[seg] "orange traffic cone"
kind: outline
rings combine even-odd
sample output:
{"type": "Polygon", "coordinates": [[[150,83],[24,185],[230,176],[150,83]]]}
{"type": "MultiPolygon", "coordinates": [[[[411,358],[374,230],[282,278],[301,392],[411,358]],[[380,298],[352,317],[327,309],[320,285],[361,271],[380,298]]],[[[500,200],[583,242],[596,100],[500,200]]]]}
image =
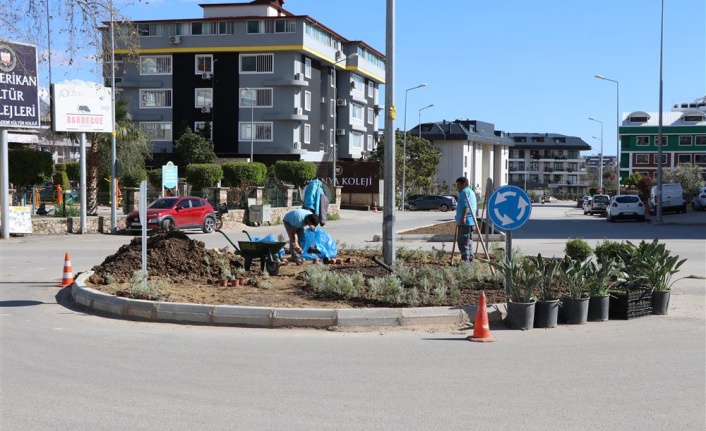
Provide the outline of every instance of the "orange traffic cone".
{"type": "Polygon", "coordinates": [[[468,337],[467,340],[475,342],[493,342],[497,340],[490,335],[489,323],[486,306],[486,298],[484,292],[482,291],[480,296],[473,335],[468,337]]]}
{"type": "Polygon", "coordinates": [[[62,279],[61,284],[57,285],[57,287],[63,287],[63,288],[71,286],[73,284],[74,280],[70,258],[70,254],[66,251],[65,256],[62,279]]]}

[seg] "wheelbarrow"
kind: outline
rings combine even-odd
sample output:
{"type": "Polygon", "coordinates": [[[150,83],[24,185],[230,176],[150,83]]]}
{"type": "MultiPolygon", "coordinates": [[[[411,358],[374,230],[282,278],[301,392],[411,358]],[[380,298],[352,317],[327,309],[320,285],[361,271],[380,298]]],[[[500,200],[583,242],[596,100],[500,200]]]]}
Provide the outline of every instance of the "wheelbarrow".
{"type": "Polygon", "coordinates": [[[280,267],[282,263],[278,256],[279,251],[287,244],[283,242],[253,241],[248,232],[244,230],[241,232],[245,233],[250,241],[239,241],[237,246],[222,230],[216,230],[216,232],[220,232],[235,249],[235,254],[243,256],[244,260],[244,269],[249,271],[254,259],[259,259],[262,272],[266,271],[271,275],[277,275],[280,267]]]}

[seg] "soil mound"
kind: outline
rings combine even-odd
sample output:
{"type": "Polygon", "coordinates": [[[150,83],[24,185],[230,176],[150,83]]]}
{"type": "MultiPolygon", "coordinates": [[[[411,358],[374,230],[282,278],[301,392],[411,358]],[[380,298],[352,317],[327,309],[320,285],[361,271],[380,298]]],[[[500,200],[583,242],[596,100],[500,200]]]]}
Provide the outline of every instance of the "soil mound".
{"type": "MultiPolygon", "coordinates": [[[[179,231],[164,232],[159,231],[147,238],[147,265],[150,277],[166,277],[174,281],[196,281],[200,282],[211,281],[219,278],[220,270],[219,262],[224,260],[230,264],[232,270],[240,265],[234,253],[215,249],[206,249],[205,244],[200,241],[190,239],[187,235],[179,231]]],[[[107,257],[104,262],[92,268],[93,274],[90,281],[96,284],[107,284],[129,282],[135,271],[141,270],[142,254],[142,242],[140,237],[136,237],[128,244],[124,245],[114,254],[107,257]]]]}

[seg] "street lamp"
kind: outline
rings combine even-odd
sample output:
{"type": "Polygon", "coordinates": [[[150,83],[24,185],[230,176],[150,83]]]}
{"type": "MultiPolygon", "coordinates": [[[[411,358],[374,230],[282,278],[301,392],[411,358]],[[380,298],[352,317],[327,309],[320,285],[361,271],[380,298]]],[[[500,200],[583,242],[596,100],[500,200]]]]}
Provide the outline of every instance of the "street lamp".
{"type": "Polygon", "coordinates": [[[407,117],[407,99],[409,91],[424,87],[428,84],[422,83],[414,87],[405,90],[404,115],[404,123],[403,130],[404,134],[403,141],[403,166],[402,187],[401,196],[402,200],[401,205],[401,210],[404,211],[405,198],[406,168],[406,151],[407,129],[406,125],[407,117]]]}
{"type": "MultiPolygon", "coordinates": [[[[589,117],[588,119],[592,121],[597,122],[601,124],[601,135],[600,139],[601,147],[599,159],[599,188],[601,193],[603,193],[603,122],[599,120],[589,117]]],[[[617,177],[618,183],[619,184],[619,177],[617,177]]],[[[619,193],[619,185],[618,186],[618,195],[619,193]]]]}
{"type": "Polygon", "coordinates": [[[664,23],[664,0],[661,0],[661,15],[660,38],[660,61],[659,84],[659,103],[658,126],[658,163],[657,167],[658,181],[658,196],[656,212],[657,218],[657,222],[662,222],[662,202],[663,180],[662,176],[663,152],[663,141],[662,143],[663,135],[663,45],[664,23]]]}
{"type": "Polygon", "coordinates": [[[419,109],[418,122],[418,135],[420,139],[421,137],[421,111],[429,108],[434,107],[434,104],[431,104],[427,106],[419,109]]]}
{"type": "MultiPolygon", "coordinates": [[[[333,131],[334,133],[332,155],[332,187],[336,187],[336,169],[337,147],[337,111],[338,107],[337,88],[337,74],[336,65],[349,59],[356,58],[359,54],[356,53],[346,56],[334,62],[332,67],[333,69],[334,98],[333,117],[333,131]]],[[[337,58],[340,51],[336,51],[336,58],[337,58]]]]}
{"type": "Polygon", "coordinates": [[[616,84],[616,171],[617,187],[618,193],[620,190],[620,173],[621,169],[620,160],[620,153],[621,149],[620,146],[619,123],[619,81],[604,77],[603,75],[594,75],[596,78],[607,81],[612,82],[616,84]]]}
{"type": "Polygon", "coordinates": [[[250,87],[245,87],[245,90],[248,91],[250,98],[251,117],[250,126],[250,162],[254,162],[254,132],[255,134],[254,127],[254,112],[255,94],[254,89],[248,88],[250,87]]]}

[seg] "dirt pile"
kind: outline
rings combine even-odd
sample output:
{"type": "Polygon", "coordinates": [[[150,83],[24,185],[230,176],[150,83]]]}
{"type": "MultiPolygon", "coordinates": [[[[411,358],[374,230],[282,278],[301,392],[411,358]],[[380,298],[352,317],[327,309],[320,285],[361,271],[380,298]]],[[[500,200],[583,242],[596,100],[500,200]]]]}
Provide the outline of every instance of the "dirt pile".
{"type": "MultiPolygon", "coordinates": [[[[225,261],[231,266],[231,272],[240,265],[234,253],[215,249],[206,249],[204,242],[190,239],[187,235],[179,231],[166,232],[160,231],[148,237],[147,242],[147,266],[150,277],[165,277],[175,282],[195,281],[202,282],[213,282],[221,276],[220,262],[225,261]]],[[[142,254],[141,237],[136,237],[128,244],[123,246],[114,254],[107,257],[102,264],[93,267],[94,274],[90,277],[91,282],[97,284],[107,284],[128,282],[136,271],[141,270],[142,254]]]]}

